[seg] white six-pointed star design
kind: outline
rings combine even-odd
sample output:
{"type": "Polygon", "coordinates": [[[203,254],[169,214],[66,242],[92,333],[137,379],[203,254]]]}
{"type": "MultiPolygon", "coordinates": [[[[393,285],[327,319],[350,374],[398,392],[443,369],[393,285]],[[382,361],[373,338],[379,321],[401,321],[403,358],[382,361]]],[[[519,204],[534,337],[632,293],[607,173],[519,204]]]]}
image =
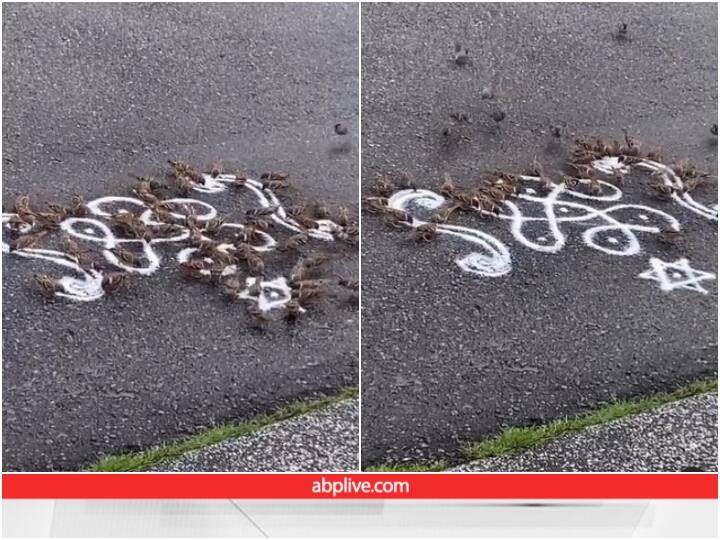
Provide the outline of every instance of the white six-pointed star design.
{"type": "Polygon", "coordinates": [[[654,257],[649,259],[650,269],[638,275],[639,278],[657,281],[663,291],[671,291],[680,288],[692,290],[705,294],[709,292],[700,285],[701,280],[715,279],[716,275],[712,273],[696,270],[690,267],[688,259],[682,258],[674,262],[666,262],[654,257]]]}

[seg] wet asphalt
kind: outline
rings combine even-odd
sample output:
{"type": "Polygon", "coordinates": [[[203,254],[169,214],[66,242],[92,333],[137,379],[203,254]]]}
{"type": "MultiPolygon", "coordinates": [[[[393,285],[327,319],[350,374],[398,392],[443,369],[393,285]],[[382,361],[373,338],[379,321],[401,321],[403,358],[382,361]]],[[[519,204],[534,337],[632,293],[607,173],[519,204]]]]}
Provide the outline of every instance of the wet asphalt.
{"type": "MultiPolygon", "coordinates": [[[[655,256],[669,262],[686,256],[694,268],[717,274],[717,223],[650,196],[646,177],[632,176],[625,182],[623,202],[647,205],[675,215],[687,233],[683,245],[668,248],[641,234],[641,254],[617,258],[589,248],[581,241],[582,226],[566,226],[567,246],[557,254],[538,253],[516,242],[504,222],[462,217],[453,222],[490,232],[510,248],[513,271],[501,278],[483,278],[462,272],[452,260],[471,251],[471,245],[445,238],[420,247],[374,216],[363,215],[362,246],[362,409],[363,465],[445,458],[455,463],[465,443],[489,437],[509,426],[526,426],[585,411],[607,401],[653,393],[717,374],[717,280],[702,281],[709,294],[688,290],[661,291],[656,282],[636,278],[655,256]]],[[[624,127],[647,147],[662,146],[667,160],[689,158],[703,168],[717,171],[717,139],[709,131],[717,119],[717,9],[716,5],[607,4],[367,4],[362,6],[362,190],[366,194],[376,174],[404,168],[415,174],[419,187],[432,187],[444,171],[466,185],[487,169],[521,173],[535,156],[550,170],[562,168],[575,135],[621,138],[624,127]],[[445,136],[441,134],[452,112],[466,112],[473,122],[445,136]],[[454,42],[469,50],[469,64],[461,68],[453,62],[454,42]],[[549,134],[551,124],[563,129],[559,142],[549,134]],[[507,115],[499,125],[490,116],[500,109],[507,115]],[[620,23],[629,25],[624,40],[616,35],[620,23]],[[482,99],[486,88],[496,97],[482,99]]],[[[718,201],[715,182],[695,196],[710,206],[718,201]]]]}
{"type": "MultiPolygon", "coordinates": [[[[168,159],[184,159],[206,168],[219,159],[228,170],[239,166],[254,175],[267,170],[288,170],[296,190],[288,193],[291,200],[319,198],[355,209],[357,201],[358,11],[356,4],[133,4],[19,4],[3,5],[3,201],[8,207],[17,195],[27,193],[36,201],[67,200],[76,192],[88,199],[106,195],[127,195],[132,182],[127,174],[159,174],[168,159]],[[332,130],[337,121],[349,126],[349,134],[341,139],[332,130]]],[[[250,329],[243,304],[229,304],[218,291],[183,281],[172,265],[149,277],[135,279],[126,294],[89,303],[46,301],[31,288],[33,274],[59,270],[52,265],[3,255],[3,462],[5,470],[71,470],[85,467],[103,455],[137,450],[188,435],[222,422],[243,420],[296,400],[332,394],[357,382],[358,306],[326,300],[294,327],[279,321],[263,333],[250,329]]],[[[336,257],[329,272],[358,276],[357,247],[331,248],[336,257]]],[[[237,202],[226,197],[198,196],[225,212],[238,211],[237,202]]]]}

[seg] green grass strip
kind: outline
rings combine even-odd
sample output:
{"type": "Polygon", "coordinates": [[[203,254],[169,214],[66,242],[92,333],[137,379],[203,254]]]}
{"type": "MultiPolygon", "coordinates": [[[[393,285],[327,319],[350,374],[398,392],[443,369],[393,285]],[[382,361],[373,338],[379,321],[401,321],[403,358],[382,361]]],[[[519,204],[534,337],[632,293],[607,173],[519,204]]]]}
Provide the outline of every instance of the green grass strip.
{"type": "Polygon", "coordinates": [[[608,404],[586,414],[572,418],[559,419],[544,425],[518,428],[514,427],[508,428],[496,437],[472,444],[462,451],[467,460],[483,459],[511,453],[516,453],[548,442],[564,434],[581,430],[630,416],[650,411],[669,403],[696,395],[717,391],[718,385],[717,379],[701,380],[668,393],[660,393],[649,397],[624,400],[608,404]]]}
{"type": "Polygon", "coordinates": [[[370,465],[362,469],[366,472],[395,472],[399,473],[412,472],[437,472],[446,470],[450,465],[444,460],[415,463],[396,463],[376,465],[370,465]]]}
{"type": "Polygon", "coordinates": [[[347,387],[340,394],[309,401],[299,401],[285,406],[271,413],[263,414],[241,423],[231,423],[218,426],[184,439],[172,442],[143,451],[104,457],[86,470],[96,472],[122,472],[143,471],[169,460],[175,459],[190,451],[197,450],[233,438],[250,435],[260,429],[278,422],[317,411],[346,400],[358,398],[358,387],[347,387]]]}

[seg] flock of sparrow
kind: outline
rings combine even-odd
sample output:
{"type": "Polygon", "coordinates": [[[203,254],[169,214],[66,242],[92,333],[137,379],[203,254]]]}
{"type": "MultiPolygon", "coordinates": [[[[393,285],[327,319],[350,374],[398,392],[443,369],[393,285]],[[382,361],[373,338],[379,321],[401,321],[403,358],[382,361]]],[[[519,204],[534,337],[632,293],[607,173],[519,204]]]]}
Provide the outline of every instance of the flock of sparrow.
{"type": "MultiPolygon", "coordinates": [[[[451,216],[461,212],[492,216],[499,214],[505,200],[522,192],[525,186],[522,176],[499,171],[494,171],[487,174],[472,187],[462,187],[456,184],[449,174],[445,173],[436,189],[446,198],[446,203],[430,218],[429,222],[413,228],[408,237],[420,243],[433,241],[438,235],[437,225],[448,222],[451,216]]],[[[561,183],[566,190],[583,189],[587,194],[598,196],[604,192],[592,163],[605,157],[617,157],[619,162],[625,165],[632,165],[644,159],[662,163],[663,157],[659,147],[643,153],[640,143],[625,132],[624,142],[615,141],[607,142],[597,138],[577,138],[568,167],[574,171],[573,175],[558,173],[561,183]]],[[[369,213],[382,216],[391,227],[402,228],[412,223],[413,219],[407,212],[388,206],[389,197],[400,189],[416,189],[416,181],[410,172],[402,171],[378,175],[374,184],[370,187],[371,195],[364,198],[364,208],[369,213]]],[[[675,163],[670,167],[680,180],[682,187],[678,188],[668,185],[656,176],[652,176],[646,186],[658,200],[669,201],[675,192],[691,192],[707,184],[711,176],[708,172],[702,171],[685,159],[675,163]]],[[[532,188],[543,193],[549,193],[555,184],[539,162],[535,158],[524,174],[539,179],[532,182],[532,188]]],[[[684,232],[663,226],[656,238],[663,245],[676,245],[684,238],[684,232]]],[[[602,180],[620,187],[624,180],[624,174],[619,168],[611,176],[603,175],[602,180]]]]}
{"type": "MultiPolygon", "coordinates": [[[[359,286],[358,280],[339,276],[329,278],[323,275],[323,270],[334,257],[324,253],[310,251],[308,231],[318,228],[320,219],[332,219],[339,227],[331,233],[339,243],[355,245],[360,231],[344,206],[331,206],[319,201],[285,207],[286,213],[302,231],[282,240],[275,251],[259,251],[254,248],[265,241],[265,233],[274,227],[273,216],[278,207],[254,208],[246,211],[241,219],[243,229],[222,227],[226,220],[219,217],[208,220],[199,220],[191,208],[170,200],[178,193],[184,197],[190,194],[194,187],[205,182],[203,174],[190,164],[178,161],[169,161],[170,168],[164,181],[149,177],[138,177],[132,193],[150,207],[154,225],[148,225],[137,212],[123,211],[110,216],[111,228],[124,237],[149,242],[154,239],[173,237],[184,231],[190,232],[184,244],[195,249],[190,259],[180,264],[180,270],[185,279],[217,285],[230,299],[236,300],[240,291],[245,289],[246,277],[254,277],[258,288],[271,260],[291,254],[299,259],[290,272],[288,283],[292,291],[292,299],[285,304],[285,318],[293,321],[312,304],[336,287],[347,291],[349,300],[356,299],[359,286]],[[183,219],[177,219],[172,214],[182,211],[183,219]]],[[[5,223],[11,237],[10,251],[43,247],[51,232],[58,230],[66,218],[91,216],[88,208],[81,196],[74,196],[69,204],[49,203],[43,211],[34,208],[28,195],[17,197],[14,206],[14,215],[5,223]],[[31,228],[31,234],[21,234],[31,228]]],[[[85,249],[71,236],[64,234],[62,238],[63,250],[85,270],[103,271],[103,290],[110,294],[120,292],[129,285],[129,274],[109,267],[94,253],[85,249]]],[[[35,277],[37,289],[49,299],[64,289],[57,278],[44,274],[35,277]]],[[[262,189],[279,190],[290,187],[287,173],[269,172],[261,175],[262,189]]],[[[117,246],[110,251],[125,265],[139,267],[143,264],[142,255],[117,246]]],[[[260,327],[268,322],[271,317],[252,304],[249,309],[260,327]]],[[[241,189],[248,179],[244,173],[237,173],[232,185],[241,189]]],[[[223,172],[221,166],[217,164],[211,168],[210,176],[216,178],[223,172]]]]}

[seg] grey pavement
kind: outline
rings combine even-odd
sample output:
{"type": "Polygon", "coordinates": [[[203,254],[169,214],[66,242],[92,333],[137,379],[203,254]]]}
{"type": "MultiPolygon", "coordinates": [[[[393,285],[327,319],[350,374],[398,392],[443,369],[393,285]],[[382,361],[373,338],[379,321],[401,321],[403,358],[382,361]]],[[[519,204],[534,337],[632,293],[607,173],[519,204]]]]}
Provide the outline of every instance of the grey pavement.
{"type": "MultiPolygon", "coordinates": [[[[207,168],[218,159],[230,171],[243,167],[251,176],[269,170],[289,172],[296,190],[289,193],[295,200],[316,198],[357,207],[358,11],[356,4],[26,4],[3,5],[3,198],[6,207],[24,192],[39,201],[64,200],[78,193],[87,200],[106,195],[127,195],[133,183],[128,174],[160,174],[168,159],[183,159],[207,168]],[[349,125],[349,134],[340,142],[332,129],[337,121],[349,125]]],[[[294,401],[334,394],[357,382],[358,306],[326,301],[295,326],[278,322],[263,333],[252,330],[243,303],[230,304],[215,290],[182,281],[173,265],[151,276],[135,279],[126,294],[89,303],[47,302],[31,288],[33,275],[58,269],[40,262],[3,256],[3,463],[5,470],[72,470],[87,467],[101,455],[135,451],[189,435],[219,423],[244,420],[294,401]]],[[[329,272],[358,277],[357,249],[350,246],[333,250],[337,256],[329,272]]],[[[227,197],[207,197],[224,216],[241,210],[227,197]]]]}
{"type": "Polygon", "coordinates": [[[357,471],[359,451],[359,406],[356,400],[336,404],[325,409],[267,426],[250,435],[228,440],[202,449],[190,452],[175,460],[163,463],[151,470],[170,472],[305,472],[309,471],[334,472],[357,471]]]}
{"type": "MultiPolygon", "coordinates": [[[[623,187],[623,203],[643,205],[672,214],[683,226],[687,241],[675,247],[662,246],[650,235],[638,234],[639,254],[614,257],[583,244],[583,224],[561,225],[568,242],[558,253],[538,253],[515,240],[506,221],[461,216],[450,221],[489,233],[508,247],[513,265],[509,274],[491,279],[463,272],[453,261],[473,250],[473,245],[443,236],[435,243],[419,246],[372,215],[362,217],[363,465],[409,460],[458,459],[464,443],[497,435],[504,427],[534,425],[588,411],[600,403],[673,389],[717,373],[717,279],[702,281],[708,295],[690,289],[661,290],[656,282],[638,278],[653,256],[667,262],[687,257],[694,268],[717,275],[717,225],[676,204],[659,201],[650,194],[646,175],[630,175],[623,187]]],[[[524,172],[535,156],[551,174],[563,168],[575,135],[621,138],[624,127],[648,149],[661,145],[667,161],[686,158],[711,171],[717,170],[717,139],[709,130],[717,120],[717,6],[713,4],[565,4],[363,4],[362,9],[362,188],[366,194],[376,174],[405,168],[416,176],[418,188],[437,186],[441,174],[448,171],[459,184],[472,185],[484,171],[524,172]],[[473,122],[451,138],[441,134],[453,111],[468,113],[473,122]],[[455,41],[469,50],[470,65],[458,67],[452,61],[455,41]],[[615,35],[620,22],[628,23],[628,40],[618,40],[615,35]],[[499,126],[489,116],[501,107],[507,114],[499,126]],[[549,136],[551,123],[562,127],[561,141],[549,136]],[[492,89],[496,99],[482,99],[484,88],[492,89]]],[[[714,183],[693,195],[709,207],[717,203],[717,187],[714,183]]],[[[527,223],[524,230],[532,236],[546,234],[546,229],[527,223]]]]}
{"type": "Polygon", "coordinates": [[[491,471],[526,472],[546,471],[551,472],[650,472],[717,471],[718,423],[718,403],[717,394],[704,394],[665,405],[654,411],[640,414],[564,435],[548,443],[517,454],[510,454],[471,462],[452,469],[456,471],[487,472],[491,471]]]}

